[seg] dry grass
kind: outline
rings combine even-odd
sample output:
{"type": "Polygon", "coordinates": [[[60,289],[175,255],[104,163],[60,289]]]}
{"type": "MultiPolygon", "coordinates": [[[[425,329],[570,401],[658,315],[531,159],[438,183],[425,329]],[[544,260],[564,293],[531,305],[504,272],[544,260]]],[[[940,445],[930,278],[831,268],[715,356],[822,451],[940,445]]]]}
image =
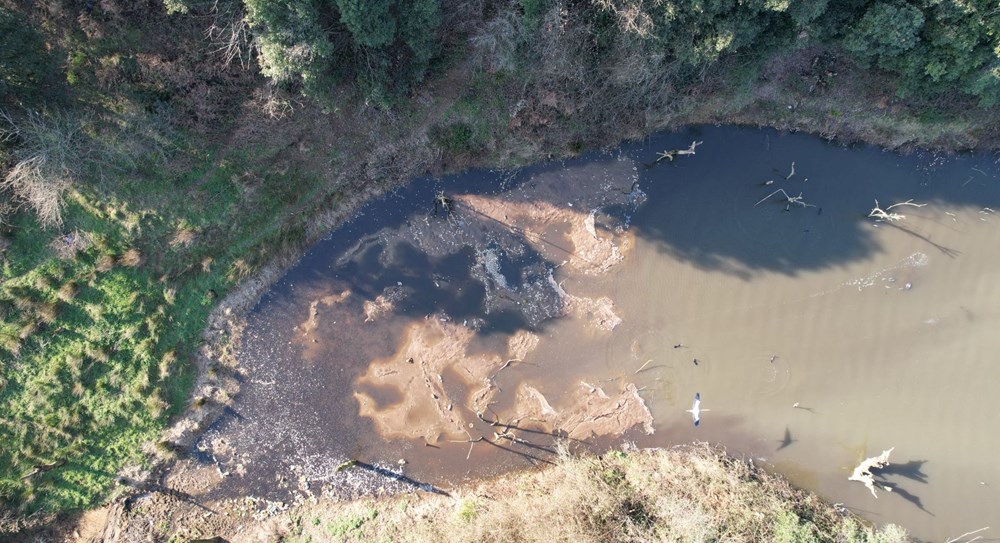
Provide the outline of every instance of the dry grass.
{"type": "Polygon", "coordinates": [[[172,248],[187,248],[194,244],[197,238],[197,232],[192,228],[191,228],[182,225],[178,227],[169,243],[172,248]]]}
{"type": "Polygon", "coordinates": [[[15,154],[15,163],[0,180],[0,191],[6,191],[13,195],[15,203],[26,206],[34,211],[43,225],[57,226],[62,224],[63,195],[74,183],[79,174],[78,170],[81,160],[80,150],[84,143],[82,124],[66,115],[45,116],[36,112],[29,112],[18,120],[6,112],[0,112],[0,141],[15,140],[21,143],[15,154]]]}
{"type": "Polygon", "coordinates": [[[112,269],[115,263],[115,259],[113,255],[107,254],[102,254],[97,260],[95,265],[95,269],[100,272],[106,272],[112,269]]]}
{"type": "Polygon", "coordinates": [[[143,261],[143,259],[140,251],[134,248],[130,248],[119,258],[119,263],[127,267],[135,267],[140,265],[143,261]]]}
{"type": "Polygon", "coordinates": [[[877,531],[844,511],[833,508],[812,495],[792,488],[783,480],[704,444],[685,448],[608,454],[601,457],[565,458],[555,467],[542,471],[505,476],[446,496],[424,495],[311,506],[288,512],[286,522],[271,523],[284,526],[284,541],[424,541],[521,543],[592,542],[711,541],[749,542],[778,541],[907,542],[904,531],[892,525],[877,531]]]}
{"type": "Polygon", "coordinates": [[[84,251],[92,245],[92,238],[88,233],[76,230],[62,234],[53,239],[49,246],[58,257],[64,259],[71,259],[76,257],[76,255],[84,251]]]}

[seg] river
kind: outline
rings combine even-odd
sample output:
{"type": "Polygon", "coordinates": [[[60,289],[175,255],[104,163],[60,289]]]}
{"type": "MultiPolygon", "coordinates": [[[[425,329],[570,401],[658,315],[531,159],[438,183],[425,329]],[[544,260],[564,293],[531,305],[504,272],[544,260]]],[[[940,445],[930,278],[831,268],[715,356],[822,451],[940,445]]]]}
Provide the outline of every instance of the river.
{"type": "Polygon", "coordinates": [[[846,147],[810,136],[746,128],[704,126],[662,134],[609,151],[512,171],[477,170],[439,179],[421,179],[361,209],[360,215],[311,248],[252,309],[240,351],[243,382],[231,409],[196,445],[203,457],[226,474],[208,495],[254,494],[274,498],[325,492],[345,496],[411,486],[431,489],[553,461],[558,448],[598,451],[620,446],[667,446],[701,440],[718,444],[878,523],[899,523],[917,537],[940,540],[988,525],[1000,530],[1000,394],[1000,214],[1000,165],[992,155],[896,154],[865,146],[846,147]],[[861,460],[891,448],[891,464],[879,473],[878,499],[848,475],[861,460]],[[658,159],[662,151],[687,149],[699,141],[694,153],[658,159]],[[700,425],[687,411],[700,393],[700,425]],[[876,202],[893,220],[869,218],[876,202]]]}

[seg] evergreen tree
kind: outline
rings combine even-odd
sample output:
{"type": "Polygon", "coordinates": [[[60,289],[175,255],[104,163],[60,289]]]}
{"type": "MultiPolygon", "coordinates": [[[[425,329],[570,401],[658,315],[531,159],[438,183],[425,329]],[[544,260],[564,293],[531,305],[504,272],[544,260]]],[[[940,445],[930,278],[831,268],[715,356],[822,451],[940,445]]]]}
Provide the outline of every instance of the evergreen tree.
{"type": "Polygon", "coordinates": [[[247,18],[256,35],[261,70],[264,75],[281,84],[302,84],[307,94],[317,95],[323,91],[322,86],[326,82],[334,52],[334,46],[320,22],[321,12],[318,0],[244,0],[247,11],[247,18]]]}

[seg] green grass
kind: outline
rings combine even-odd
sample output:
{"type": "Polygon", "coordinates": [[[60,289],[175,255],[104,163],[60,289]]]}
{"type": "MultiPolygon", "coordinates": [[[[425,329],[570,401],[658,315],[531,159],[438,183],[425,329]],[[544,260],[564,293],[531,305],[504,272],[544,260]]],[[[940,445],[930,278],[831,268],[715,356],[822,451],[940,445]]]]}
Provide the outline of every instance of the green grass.
{"type": "Polygon", "coordinates": [[[238,281],[281,250],[301,243],[309,213],[291,216],[287,210],[300,206],[310,213],[323,203],[318,181],[293,169],[281,175],[262,168],[274,153],[236,154],[219,159],[214,152],[188,151],[196,166],[178,172],[136,180],[122,175],[98,190],[91,184],[71,195],[64,210],[65,224],[61,231],[43,228],[28,214],[18,215],[0,271],[0,481],[0,500],[24,513],[68,511],[90,507],[105,497],[121,467],[149,462],[142,446],[156,440],[169,417],[183,410],[195,373],[189,361],[214,303],[238,281]],[[58,254],[58,245],[69,239],[87,239],[74,254],[58,254]]]}
{"type": "Polygon", "coordinates": [[[368,508],[358,513],[350,513],[335,519],[328,524],[327,531],[330,535],[341,540],[348,538],[358,540],[363,540],[364,533],[362,529],[365,524],[375,520],[378,516],[378,510],[374,508],[368,508]]]}

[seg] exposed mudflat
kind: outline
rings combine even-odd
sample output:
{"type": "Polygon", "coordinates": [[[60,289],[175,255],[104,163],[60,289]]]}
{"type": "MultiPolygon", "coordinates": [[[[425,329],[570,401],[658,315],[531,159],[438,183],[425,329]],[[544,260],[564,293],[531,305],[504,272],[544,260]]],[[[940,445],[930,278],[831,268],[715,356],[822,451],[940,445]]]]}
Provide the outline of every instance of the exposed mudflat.
{"type": "Polygon", "coordinates": [[[748,129],[696,128],[598,155],[511,172],[476,171],[440,180],[424,180],[363,208],[358,218],[319,242],[251,312],[239,351],[241,387],[227,414],[195,444],[196,459],[174,472],[175,482],[206,500],[246,494],[259,497],[259,509],[321,493],[344,497],[409,489],[442,490],[459,481],[549,462],[560,445],[598,451],[625,440],[656,447],[702,439],[720,443],[880,522],[897,522],[921,537],[941,539],[986,525],[999,525],[1000,469],[989,453],[1000,445],[1000,402],[989,387],[1000,377],[1000,229],[1000,170],[992,156],[896,155],[869,148],[840,148],[811,137],[748,129]],[[895,446],[891,465],[879,472],[879,499],[846,478],[861,459],[895,446]],[[656,161],[661,151],[689,148],[692,141],[703,141],[694,154],[656,161]],[[695,393],[701,393],[701,425],[695,429],[690,412],[695,393]],[[868,217],[876,202],[891,220],[868,217]]]}

